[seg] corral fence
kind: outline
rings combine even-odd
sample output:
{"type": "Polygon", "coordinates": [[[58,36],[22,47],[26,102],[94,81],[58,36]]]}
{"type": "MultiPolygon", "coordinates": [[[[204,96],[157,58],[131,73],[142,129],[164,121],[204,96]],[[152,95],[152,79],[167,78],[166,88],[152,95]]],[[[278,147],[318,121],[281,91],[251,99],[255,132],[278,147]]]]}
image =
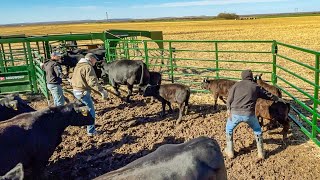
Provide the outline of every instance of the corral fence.
{"type": "Polygon", "coordinates": [[[23,35],[11,37],[0,37],[0,94],[16,92],[24,92],[41,93],[49,98],[45,80],[45,74],[38,65],[45,59],[50,57],[50,52],[66,41],[77,41],[77,46],[80,47],[88,45],[103,44],[106,50],[106,61],[110,62],[119,59],[144,60],[150,70],[162,73],[164,82],[173,83],[182,83],[190,86],[193,92],[208,92],[200,88],[204,78],[214,79],[221,78],[239,80],[241,71],[245,69],[252,69],[254,73],[263,73],[263,79],[279,87],[284,93],[284,98],[291,103],[290,117],[310,139],[320,146],[320,126],[318,108],[319,101],[318,97],[319,91],[319,52],[275,41],[194,41],[162,40],[162,33],[157,32],[137,31],[113,30],[101,33],[73,34],[52,35],[28,37],[23,35]]]}
{"type": "Polygon", "coordinates": [[[319,101],[318,97],[319,89],[319,58],[320,52],[315,51],[275,41],[194,41],[162,40],[163,48],[157,48],[156,43],[160,41],[148,40],[107,40],[105,44],[116,43],[120,45],[113,47],[107,47],[107,61],[112,61],[118,59],[144,60],[150,70],[161,72],[163,76],[163,81],[175,83],[181,83],[190,86],[193,92],[209,92],[200,88],[204,78],[221,79],[221,78],[239,80],[241,71],[247,69],[252,69],[255,74],[263,73],[263,79],[279,87],[284,93],[284,98],[291,103],[290,118],[300,127],[303,132],[320,147],[320,125],[318,107],[319,101]],[[132,42],[135,46],[129,46],[132,42]]]}

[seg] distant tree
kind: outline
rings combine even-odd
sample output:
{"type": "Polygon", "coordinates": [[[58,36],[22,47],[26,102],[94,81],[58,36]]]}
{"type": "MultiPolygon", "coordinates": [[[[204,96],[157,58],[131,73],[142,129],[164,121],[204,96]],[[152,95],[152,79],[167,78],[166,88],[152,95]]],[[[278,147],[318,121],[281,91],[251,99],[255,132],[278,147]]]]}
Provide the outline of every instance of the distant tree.
{"type": "Polygon", "coordinates": [[[219,13],[217,17],[223,19],[239,19],[239,15],[238,15],[234,13],[219,13]]]}

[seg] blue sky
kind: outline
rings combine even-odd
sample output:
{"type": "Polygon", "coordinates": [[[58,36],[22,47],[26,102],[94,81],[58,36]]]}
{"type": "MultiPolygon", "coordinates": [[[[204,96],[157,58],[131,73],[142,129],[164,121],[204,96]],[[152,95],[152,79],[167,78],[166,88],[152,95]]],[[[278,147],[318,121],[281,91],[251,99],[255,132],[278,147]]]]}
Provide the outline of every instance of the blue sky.
{"type": "Polygon", "coordinates": [[[0,8],[0,24],[51,21],[78,20],[85,20],[89,19],[94,20],[106,19],[106,12],[108,13],[109,19],[120,18],[145,18],[166,17],[197,16],[201,15],[214,16],[221,12],[236,13],[240,15],[245,14],[281,13],[288,12],[293,12],[297,11],[301,12],[312,11],[320,11],[320,0],[157,0],[84,0],[53,0],[49,1],[37,0],[2,0],[0,8]]]}

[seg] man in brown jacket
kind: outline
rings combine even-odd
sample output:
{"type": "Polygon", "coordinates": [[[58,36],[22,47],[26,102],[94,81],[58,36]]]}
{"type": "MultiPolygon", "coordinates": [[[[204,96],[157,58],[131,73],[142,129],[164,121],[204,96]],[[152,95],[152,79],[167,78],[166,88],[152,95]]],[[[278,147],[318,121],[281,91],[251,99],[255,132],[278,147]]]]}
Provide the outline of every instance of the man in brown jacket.
{"type": "MultiPolygon", "coordinates": [[[[98,80],[95,72],[93,68],[98,59],[93,53],[89,53],[85,55],[85,58],[81,58],[74,69],[74,71],[72,77],[71,82],[73,89],[73,93],[76,98],[80,100],[89,107],[90,114],[91,114],[93,118],[95,118],[95,114],[94,105],[91,96],[91,90],[95,92],[99,92],[104,100],[107,99],[107,91],[103,89],[101,85],[98,82],[98,80]]],[[[87,133],[90,137],[98,133],[95,129],[95,124],[87,126],[87,133]]]]}

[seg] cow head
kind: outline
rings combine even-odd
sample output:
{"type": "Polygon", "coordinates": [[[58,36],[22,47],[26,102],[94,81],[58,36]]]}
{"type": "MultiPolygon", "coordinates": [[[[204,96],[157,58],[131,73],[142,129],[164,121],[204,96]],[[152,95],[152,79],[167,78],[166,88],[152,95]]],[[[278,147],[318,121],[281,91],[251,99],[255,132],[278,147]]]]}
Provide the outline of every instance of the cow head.
{"type": "Polygon", "coordinates": [[[103,80],[106,85],[109,81],[109,75],[108,77],[109,71],[109,64],[111,63],[106,63],[105,61],[101,61],[101,64],[99,65],[101,72],[101,77],[99,78],[103,79],[103,80]]]}
{"type": "Polygon", "coordinates": [[[201,88],[204,89],[208,89],[209,83],[210,85],[210,80],[207,79],[209,78],[204,78],[203,83],[202,81],[201,88]]]}
{"type": "Polygon", "coordinates": [[[36,111],[33,108],[28,105],[28,103],[23,100],[16,94],[11,94],[13,95],[9,95],[4,98],[0,100],[0,105],[4,106],[8,108],[8,110],[19,111],[18,114],[27,112],[36,111]]]}
{"type": "Polygon", "coordinates": [[[10,108],[16,111],[18,110],[18,101],[17,100],[13,100],[6,103],[6,105],[7,108],[10,108]]]}
{"type": "Polygon", "coordinates": [[[260,74],[258,74],[254,76],[253,81],[256,82],[258,81],[256,80],[262,80],[261,76],[262,78],[262,73],[260,74]]]}
{"type": "Polygon", "coordinates": [[[155,96],[159,94],[160,85],[147,85],[147,86],[143,88],[143,95],[144,97],[151,96],[155,96]]]}
{"type": "Polygon", "coordinates": [[[16,166],[3,176],[0,176],[0,180],[23,180],[24,176],[23,165],[20,163],[19,162],[16,166]]]}
{"type": "Polygon", "coordinates": [[[76,100],[73,104],[73,109],[75,112],[75,116],[73,116],[72,121],[71,119],[70,125],[75,126],[80,126],[89,125],[94,123],[94,118],[91,116],[89,107],[87,106],[82,102],[78,100],[76,100]]]}

